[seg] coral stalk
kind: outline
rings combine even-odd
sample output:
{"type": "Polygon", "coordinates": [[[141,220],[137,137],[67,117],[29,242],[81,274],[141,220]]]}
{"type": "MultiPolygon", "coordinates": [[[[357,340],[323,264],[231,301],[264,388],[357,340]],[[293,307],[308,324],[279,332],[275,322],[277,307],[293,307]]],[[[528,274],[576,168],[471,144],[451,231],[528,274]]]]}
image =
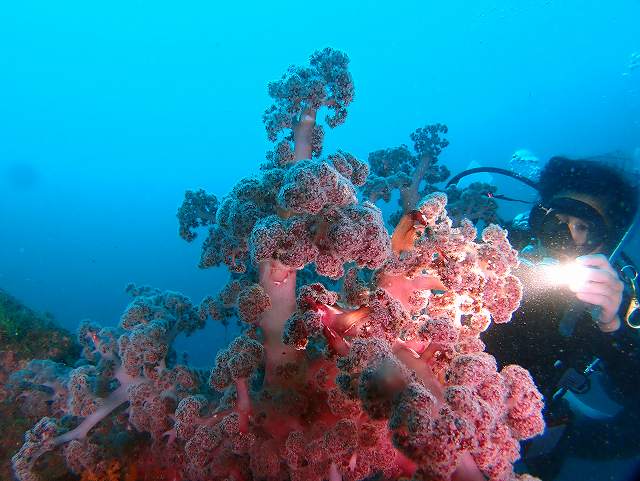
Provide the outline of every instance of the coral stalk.
{"type": "Polygon", "coordinates": [[[259,268],[259,283],[271,300],[271,308],[264,312],[260,317],[259,323],[264,337],[263,343],[266,355],[266,383],[276,382],[276,372],[278,368],[288,363],[294,362],[299,357],[296,350],[283,344],[282,339],[285,324],[289,318],[296,310],[296,271],[275,260],[261,261],[259,268]]]}
{"type": "Polygon", "coordinates": [[[308,108],[301,115],[294,127],[294,162],[297,161],[312,158],[313,144],[314,129],[316,122],[316,110],[308,108]]]}

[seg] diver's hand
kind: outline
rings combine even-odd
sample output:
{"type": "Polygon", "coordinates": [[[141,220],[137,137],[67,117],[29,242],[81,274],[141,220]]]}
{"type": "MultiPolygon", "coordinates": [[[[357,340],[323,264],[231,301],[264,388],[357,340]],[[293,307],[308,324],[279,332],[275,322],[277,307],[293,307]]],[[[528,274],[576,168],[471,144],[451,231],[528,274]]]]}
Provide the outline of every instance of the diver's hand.
{"type": "Polygon", "coordinates": [[[584,281],[569,286],[579,300],[600,307],[600,313],[597,321],[600,329],[605,332],[611,332],[617,330],[620,326],[620,320],[618,313],[622,300],[624,285],[606,257],[601,254],[577,257],[576,262],[587,267],[584,281]]]}

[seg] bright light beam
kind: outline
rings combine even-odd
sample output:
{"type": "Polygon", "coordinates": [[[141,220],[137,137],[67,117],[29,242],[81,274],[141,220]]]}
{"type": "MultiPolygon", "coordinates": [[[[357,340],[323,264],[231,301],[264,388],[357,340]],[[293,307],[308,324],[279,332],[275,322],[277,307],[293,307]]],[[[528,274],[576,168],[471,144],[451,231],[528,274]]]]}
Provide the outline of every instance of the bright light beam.
{"type": "Polygon", "coordinates": [[[569,263],[547,264],[540,265],[541,276],[548,285],[555,286],[570,286],[574,291],[587,282],[588,277],[589,267],[574,262],[569,263]]]}

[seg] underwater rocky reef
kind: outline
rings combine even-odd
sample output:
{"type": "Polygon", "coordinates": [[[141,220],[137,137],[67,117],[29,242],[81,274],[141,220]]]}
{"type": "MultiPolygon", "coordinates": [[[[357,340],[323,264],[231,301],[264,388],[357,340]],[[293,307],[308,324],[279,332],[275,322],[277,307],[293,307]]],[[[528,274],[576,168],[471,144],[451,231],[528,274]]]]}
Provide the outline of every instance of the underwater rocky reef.
{"type": "Polygon", "coordinates": [[[197,305],[181,294],[133,284],[127,288],[132,299],[116,328],[83,322],[77,336],[83,353],[73,362],[48,359],[31,361],[9,378],[8,393],[24,410],[43,415],[26,434],[11,463],[18,481],[47,479],[48,466],[63,458],[69,471],[84,480],[236,481],[477,480],[530,480],[534,477],[514,474],[513,463],[519,458],[520,442],[543,431],[542,398],[527,370],[513,364],[500,369],[478,336],[493,323],[508,323],[522,296],[521,282],[510,272],[518,263],[517,252],[510,247],[505,230],[494,224],[496,207],[482,183],[441,192],[436,186],[450,175],[437,157],[448,144],[446,125],[426,125],[409,135],[414,147],[401,146],[372,153],[367,163],[342,150],[322,157],[324,130],[317,116],[325,112],[324,124],[331,129],[345,122],[355,92],[346,54],[328,48],[312,54],[308,66],[290,68],[268,88],[274,103],[262,115],[268,137],[274,145],[256,175],[243,178],[221,200],[203,190],[188,191],[178,213],[180,235],[191,243],[205,230],[199,267],[226,265],[230,279],[220,292],[197,305]],[[211,320],[225,322],[240,318],[243,333],[217,354],[212,369],[199,369],[179,363],[171,345],[179,334],[192,335],[211,320]],[[373,201],[399,198],[399,210],[386,218],[373,201]]]}
{"type": "MultiPolygon", "coordinates": [[[[10,458],[21,445],[24,433],[28,429],[43,416],[48,413],[47,408],[39,412],[35,409],[24,409],[20,399],[15,399],[11,391],[16,388],[10,386],[7,382],[12,373],[25,368],[30,360],[41,358],[72,365],[81,352],[73,334],[58,326],[51,315],[38,313],[4,290],[0,289],[0,430],[2,437],[0,444],[0,479],[12,479],[10,458]]],[[[61,462],[58,467],[59,475],[64,476],[67,470],[61,462]]],[[[46,408],[46,404],[41,405],[46,408]]]]}

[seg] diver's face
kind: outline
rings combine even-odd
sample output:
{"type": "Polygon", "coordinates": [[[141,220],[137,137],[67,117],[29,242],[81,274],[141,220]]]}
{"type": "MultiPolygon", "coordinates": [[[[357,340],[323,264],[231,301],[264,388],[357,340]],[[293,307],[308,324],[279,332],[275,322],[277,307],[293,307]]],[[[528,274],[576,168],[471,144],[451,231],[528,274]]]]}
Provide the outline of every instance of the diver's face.
{"type": "Polygon", "coordinates": [[[562,206],[548,208],[541,205],[531,212],[531,225],[540,244],[550,257],[559,259],[564,258],[574,258],[585,255],[599,253],[604,247],[607,239],[606,223],[602,215],[586,205],[582,206],[578,201],[572,205],[568,205],[565,211],[562,206]]]}
{"type": "Polygon", "coordinates": [[[556,214],[558,221],[567,225],[570,233],[577,247],[582,247],[587,243],[589,232],[589,226],[587,222],[577,217],[564,214],[556,214]]]}

